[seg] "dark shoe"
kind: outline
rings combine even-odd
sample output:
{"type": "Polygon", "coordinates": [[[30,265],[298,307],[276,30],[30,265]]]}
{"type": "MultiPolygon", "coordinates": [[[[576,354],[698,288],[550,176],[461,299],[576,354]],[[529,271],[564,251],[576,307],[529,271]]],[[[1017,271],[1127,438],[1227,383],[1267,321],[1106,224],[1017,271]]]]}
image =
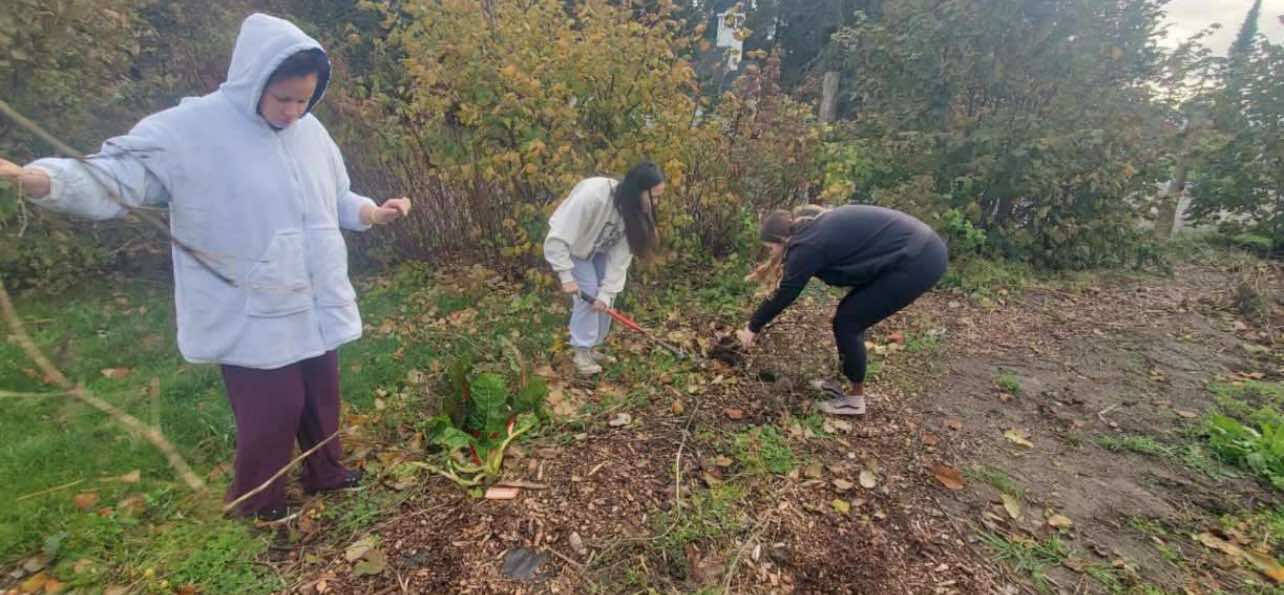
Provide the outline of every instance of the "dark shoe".
{"type": "Polygon", "coordinates": [[[347,491],[355,490],[362,488],[361,484],[364,477],[364,470],[348,470],[345,478],[338,484],[333,486],[316,489],[309,489],[304,491],[308,495],[312,495],[324,492],[347,491]]]}
{"type": "Polygon", "coordinates": [[[841,385],[829,379],[814,379],[809,382],[809,386],[814,389],[831,398],[841,398],[847,396],[841,385]]]}
{"type": "Polygon", "coordinates": [[[281,524],[292,520],[298,516],[298,511],[286,506],[280,506],[261,510],[253,514],[253,518],[258,524],[271,525],[281,524]]]}

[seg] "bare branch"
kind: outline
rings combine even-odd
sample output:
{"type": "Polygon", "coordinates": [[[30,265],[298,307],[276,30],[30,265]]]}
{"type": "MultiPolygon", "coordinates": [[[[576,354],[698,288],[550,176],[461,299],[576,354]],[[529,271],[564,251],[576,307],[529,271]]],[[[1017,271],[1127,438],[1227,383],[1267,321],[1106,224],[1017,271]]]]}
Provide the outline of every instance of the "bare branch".
{"type": "Polygon", "coordinates": [[[304,459],[317,451],[342,433],[342,430],[338,430],[325,439],[297,457],[288,463],[268,479],[252,490],[242,495],[224,506],[223,511],[227,513],[246,500],[268,488],[273,482],[279,478],[304,459]]]}
{"type": "Polygon", "coordinates": [[[47,379],[73,397],[107,414],[128,431],[149,441],[164,455],[170,465],[193,491],[200,492],[205,489],[205,484],[193,471],[174,446],[157,429],[146,425],[138,419],[85,390],[82,386],[74,384],[59,370],[46,357],[36,346],[26,331],[2,282],[0,282],[0,311],[8,323],[18,344],[30,359],[36,364],[47,379]]]}

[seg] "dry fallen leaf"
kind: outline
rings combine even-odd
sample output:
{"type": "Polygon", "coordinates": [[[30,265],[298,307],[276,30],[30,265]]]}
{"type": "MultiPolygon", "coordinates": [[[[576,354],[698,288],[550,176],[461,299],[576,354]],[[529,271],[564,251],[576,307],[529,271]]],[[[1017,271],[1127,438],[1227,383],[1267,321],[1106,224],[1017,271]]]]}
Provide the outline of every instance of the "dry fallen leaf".
{"type": "Polygon", "coordinates": [[[962,490],[965,484],[962,475],[959,470],[949,466],[941,464],[936,464],[931,469],[934,476],[945,488],[952,490],[962,490]]]}
{"type": "Polygon", "coordinates": [[[804,469],[804,475],[811,479],[818,479],[822,477],[823,471],[823,466],[818,462],[813,462],[804,469]]]}
{"type": "Polygon", "coordinates": [[[1276,559],[1269,555],[1253,550],[1246,550],[1245,555],[1248,560],[1262,573],[1277,583],[1284,583],[1284,567],[1276,559]]]}
{"type": "Polygon", "coordinates": [[[99,498],[98,494],[95,492],[85,492],[75,496],[73,501],[77,508],[83,511],[86,511],[90,509],[98,502],[99,498]]]}
{"type": "Polygon", "coordinates": [[[1005,509],[1011,518],[1015,520],[1020,519],[1022,513],[1020,501],[1015,497],[1004,492],[1001,496],[1002,503],[1005,509]]]}
{"type": "Polygon", "coordinates": [[[674,415],[679,415],[683,414],[685,410],[685,406],[681,400],[675,400],[672,405],[671,410],[674,415]]]}
{"type": "Polygon", "coordinates": [[[111,379],[121,379],[127,377],[131,371],[129,368],[109,368],[101,370],[101,374],[106,378],[111,379]]]}
{"type": "Polygon", "coordinates": [[[386,568],[387,564],[386,554],[380,549],[375,549],[366,553],[363,560],[354,565],[352,572],[354,577],[371,576],[382,574],[386,568]]]}
{"type": "Polygon", "coordinates": [[[940,441],[939,437],[937,435],[930,433],[925,433],[922,438],[923,445],[930,447],[934,447],[938,445],[940,441]]]}
{"type": "Polygon", "coordinates": [[[868,489],[874,488],[877,484],[877,479],[874,473],[869,470],[862,470],[859,475],[858,481],[863,488],[868,489]]]}
{"type": "Polygon", "coordinates": [[[1028,448],[1032,448],[1033,444],[1029,440],[1027,431],[1014,428],[1004,432],[1004,437],[1008,440],[1018,445],[1028,448]]]}
{"type": "Polygon", "coordinates": [[[723,455],[718,455],[714,460],[714,464],[719,467],[729,467],[735,462],[730,458],[723,455]]]}
{"type": "Polygon", "coordinates": [[[736,408],[728,408],[723,411],[726,417],[732,420],[739,420],[743,419],[744,415],[743,410],[736,408]]]}
{"type": "Polygon", "coordinates": [[[626,413],[619,413],[609,421],[608,425],[612,427],[620,427],[628,425],[632,420],[631,414],[626,413]]]}
{"type": "Polygon", "coordinates": [[[954,431],[958,431],[962,429],[963,425],[961,419],[954,418],[946,421],[945,424],[947,428],[954,431]]]}
{"type": "Polygon", "coordinates": [[[1192,411],[1186,410],[1177,409],[1173,411],[1179,416],[1185,418],[1194,418],[1198,417],[1198,413],[1192,411]]]}
{"type": "Polygon", "coordinates": [[[1195,536],[1198,541],[1207,547],[1220,551],[1237,560],[1246,560],[1253,564],[1256,569],[1278,583],[1284,582],[1284,568],[1273,557],[1254,551],[1246,550],[1231,542],[1224,540],[1209,533],[1204,532],[1195,536]]]}
{"type": "Polygon", "coordinates": [[[141,494],[134,494],[117,502],[116,509],[131,516],[136,516],[142,513],[146,508],[146,498],[141,494]]]}
{"type": "Polygon", "coordinates": [[[848,501],[841,499],[836,499],[831,503],[834,510],[842,514],[848,514],[850,511],[850,504],[848,501]]]}
{"type": "Polygon", "coordinates": [[[839,478],[834,478],[832,482],[836,490],[840,492],[847,491],[853,488],[855,486],[852,482],[839,478]]]}
{"type": "Polygon", "coordinates": [[[368,535],[348,546],[345,551],[344,557],[349,562],[354,562],[362,558],[373,548],[379,544],[379,537],[374,535],[368,535]]]}
{"type": "Polygon", "coordinates": [[[1070,528],[1073,524],[1072,519],[1060,514],[1053,514],[1047,518],[1047,524],[1052,527],[1060,529],[1065,528],[1070,528]]]}
{"type": "Polygon", "coordinates": [[[35,593],[43,589],[50,579],[43,571],[28,578],[17,587],[20,593],[35,593]]]}
{"type": "Polygon", "coordinates": [[[508,500],[515,499],[519,493],[519,489],[514,487],[493,486],[487,489],[484,496],[485,499],[494,500],[508,500]]]}
{"type": "Polygon", "coordinates": [[[576,532],[572,532],[568,537],[568,542],[571,548],[577,555],[582,556],[586,555],[588,552],[580,535],[576,532]]]}

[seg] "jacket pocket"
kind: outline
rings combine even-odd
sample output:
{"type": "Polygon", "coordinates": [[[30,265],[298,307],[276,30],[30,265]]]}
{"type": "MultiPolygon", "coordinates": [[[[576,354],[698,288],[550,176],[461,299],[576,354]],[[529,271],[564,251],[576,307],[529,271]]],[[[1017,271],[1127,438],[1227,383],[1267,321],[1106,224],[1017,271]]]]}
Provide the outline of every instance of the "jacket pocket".
{"type": "Polygon", "coordinates": [[[309,248],[307,256],[310,275],[316,296],[317,305],[321,307],[349,306],[355,302],[355,292],[348,277],[348,258],[345,241],[338,227],[325,227],[308,229],[308,240],[309,248]]]}
{"type": "Polygon", "coordinates": [[[280,317],[308,310],[312,305],[312,293],[306,269],[303,234],[298,231],[282,231],[275,235],[263,255],[250,271],[247,283],[247,314],[256,317],[280,317]]]}

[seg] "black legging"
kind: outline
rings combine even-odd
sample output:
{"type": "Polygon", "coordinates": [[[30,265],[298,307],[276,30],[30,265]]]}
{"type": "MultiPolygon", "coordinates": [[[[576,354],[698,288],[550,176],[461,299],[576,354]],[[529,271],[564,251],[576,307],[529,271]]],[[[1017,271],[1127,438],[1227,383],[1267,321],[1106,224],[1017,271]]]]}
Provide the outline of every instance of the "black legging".
{"type": "Polygon", "coordinates": [[[932,238],[917,256],[906,259],[863,286],[854,287],[840,303],[833,320],[833,330],[842,362],[843,373],[852,383],[863,383],[866,375],[867,361],[864,331],[907,306],[932,287],[943,275],[947,267],[948,253],[945,245],[939,238],[932,238]]]}

